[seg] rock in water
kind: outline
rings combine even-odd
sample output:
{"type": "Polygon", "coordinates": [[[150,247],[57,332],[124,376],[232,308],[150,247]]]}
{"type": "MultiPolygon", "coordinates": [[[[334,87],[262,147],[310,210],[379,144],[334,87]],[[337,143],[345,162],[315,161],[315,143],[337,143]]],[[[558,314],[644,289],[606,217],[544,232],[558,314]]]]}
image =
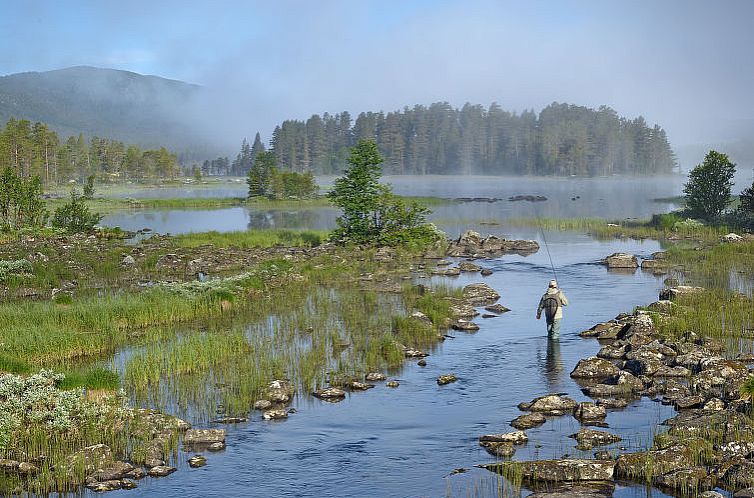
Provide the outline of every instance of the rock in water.
{"type": "Polygon", "coordinates": [[[382,373],[378,372],[370,372],[365,376],[365,380],[369,382],[382,381],[386,380],[386,376],[382,373]]]}
{"type": "Polygon", "coordinates": [[[385,385],[390,388],[396,388],[400,385],[398,381],[394,381],[388,381],[385,385]]]}
{"type": "Polygon", "coordinates": [[[188,459],[189,466],[193,468],[198,468],[206,465],[206,461],[207,462],[205,457],[201,455],[196,455],[188,459]]]}
{"type": "Polygon", "coordinates": [[[466,262],[463,262],[459,263],[458,268],[459,268],[461,272],[479,272],[481,269],[481,267],[473,263],[464,261],[466,262]]]}
{"type": "Polygon", "coordinates": [[[620,436],[608,432],[582,428],[578,432],[567,437],[576,439],[578,449],[587,450],[597,446],[611,444],[622,440],[620,436]]]}
{"type": "Polygon", "coordinates": [[[589,402],[583,402],[578,404],[578,405],[574,411],[574,417],[582,423],[597,422],[604,420],[606,416],[606,411],[604,407],[596,405],[595,403],[589,402]]]}
{"type": "Polygon", "coordinates": [[[531,413],[529,414],[521,415],[512,421],[510,425],[515,428],[521,430],[531,429],[532,428],[537,427],[545,423],[546,419],[545,416],[540,413],[531,413]]]}
{"type": "MultiPolygon", "coordinates": [[[[557,460],[521,461],[515,463],[516,472],[526,481],[536,483],[542,483],[546,482],[555,483],[583,481],[612,481],[616,462],[608,460],[563,459],[557,460]]],[[[502,463],[485,465],[486,469],[505,474],[506,468],[510,468],[511,463],[502,463]]]]}
{"type": "Polygon", "coordinates": [[[152,477],[164,477],[176,471],[177,469],[173,467],[167,466],[157,466],[150,469],[149,468],[148,475],[152,477]]]}
{"type": "Polygon", "coordinates": [[[585,359],[581,359],[570,374],[571,378],[590,379],[603,379],[618,374],[619,370],[614,364],[607,360],[595,357],[585,359]]]}
{"type": "Polygon", "coordinates": [[[473,284],[469,284],[463,288],[463,298],[471,304],[476,306],[491,305],[500,298],[500,294],[498,293],[488,285],[484,283],[477,283],[473,284]]]}
{"type": "Polygon", "coordinates": [[[190,429],[185,432],[183,443],[187,445],[192,445],[211,444],[217,442],[224,442],[225,440],[226,433],[225,429],[190,429]]]}
{"type": "Polygon", "coordinates": [[[498,303],[490,306],[486,306],[484,309],[492,313],[501,314],[505,313],[510,311],[511,310],[501,304],[498,303]]]}
{"type": "Polygon", "coordinates": [[[346,397],[346,393],[342,389],[331,387],[315,391],[312,395],[316,397],[328,401],[340,401],[346,397]]]}
{"type": "Polygon", "coordinates": [[[577,402],[566,396],[558,394],[551,394],[536,398],[529,403],[523,403],[519,404],[519,408],[524,411],[539,412],[548,415],[562,415],[573,410],[577,406],[577,402]]]}
{"type": "Polygon", "coordinates": [[[443,375],[440,375],[437,379],[437,384],[441,386],[444,385],[455,382],[458,380],[456,376],[452,374],[447,374],[443,375]]]}
{"type": "Polygon", "coordinates": [[[603,259],[602,263],[609,268],[630,269],[635,269],[639,267],[639,263],[636,256],[624,253],[615,253],[603,259]]]}
{"type": "Polygon", "coordinates": [[[500,256],[507,253],[530,254],[539,251],[539,246],[536,241],[528,240],[506,240],[492,235],[482,238],[480,234],[474,231],[470,230],[465,232],[455,241],[450,242],[447,252],[448,256],[459,257],[473,257],[475,258],[500,256]]]}
{"type": "Polygon", "coordinates": [[[528,443],[528,437],[525,432],[521,431],[512,432],[503,434],[491,434],[480,436],[479,439],[480,443],[483,442],[506,442],[518,445],[528,443]]]}
{"type": "Polygon", "coordinates": [[[497,457],[510,457],[514,455],[516,451],[512,443],[508,442],[491,442],[486,441],[480,442],[480,446],[482,446],[489,453],[497,457]]]}

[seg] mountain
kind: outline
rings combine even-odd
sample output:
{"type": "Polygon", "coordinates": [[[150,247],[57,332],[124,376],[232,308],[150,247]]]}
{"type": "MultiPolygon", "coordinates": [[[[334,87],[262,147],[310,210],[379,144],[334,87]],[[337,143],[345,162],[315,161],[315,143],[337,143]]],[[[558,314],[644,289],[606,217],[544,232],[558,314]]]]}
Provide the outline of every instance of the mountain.
{"type": "Polygon", "coordinates": [[[88,137],[96,136],[116,139],[150,148],[165,146],[180,152],[208,149],[207,144],[181,117],[201,90],[200,86],[179,81],[125,71],[84,66],[77,66],[64,69],[41,72],[27,72],[0,77],[0,122],[4,123],[11,117],[43,122],[63,136],[83,134],[88,137]]]}

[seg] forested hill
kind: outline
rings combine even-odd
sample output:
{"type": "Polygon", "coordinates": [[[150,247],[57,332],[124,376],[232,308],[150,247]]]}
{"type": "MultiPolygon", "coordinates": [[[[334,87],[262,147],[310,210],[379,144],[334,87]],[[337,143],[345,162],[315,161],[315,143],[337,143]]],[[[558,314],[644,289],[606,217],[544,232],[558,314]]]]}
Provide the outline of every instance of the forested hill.
{"type": "Polygon", "coordinates": [[[319,174],[340,173],[344,168],[348,148],[361,138],[375,138],[385,159],[384,170],[390,174],[474,174],[571,175],[590,176],[620,174],[658,174],[671,172],[677,162],[664,130],[658,124],[650,127],[642,117],[631,119],[620,117],[613,109],[603,106],[596,110],[576,105],[553,103],[538,113],[527,111],[519,114],[503,110],[498,104],[484,106],[467,104],[458,110],[447,103],[435,103],[427,107],[419,105],[396,112],[362,112],[354,121],[349,113],[314,115],[306,121],[288,120],[275,128],[270,144],[280,164],[298,171],[311,170],[319,174]]]}
{"type": "Polygon", "coordinates": [[[106,136],[147,147],[165,146],[180,150],[195,150],[203,146],[184,120],[179,118],[179,113],[200,87],[179,81],[118,70],[79,66],[54,71],[18,73],[0,78],[0,123],[4,123],[12,117],[46,123],[62,136],[83,134],[87,136],[106,136]]]}

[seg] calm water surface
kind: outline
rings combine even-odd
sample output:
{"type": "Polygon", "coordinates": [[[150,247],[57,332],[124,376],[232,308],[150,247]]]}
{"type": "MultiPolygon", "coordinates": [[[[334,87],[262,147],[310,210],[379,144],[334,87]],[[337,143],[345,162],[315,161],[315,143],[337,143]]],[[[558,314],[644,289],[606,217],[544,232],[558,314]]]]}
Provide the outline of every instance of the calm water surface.
{"type": "MultiPolygon", "coordinates": [[[[482,329],[474,334],[456,333],[429,357],[425,369],[411,362],[396,376],[402,384],[395,390],[381,384],[366,393],[354,393],[341,403],[331,404],[305,397],[296,400],[297,412],[284,422],[263,421],[256,413],[248,423],[228,427],[227,449],[219,454],[209,454],[207,467],[192,470],[185,463],[190,454],[179,452],[177,473],[165,479],[143,479],[136,490],[114,492],[130,496],[226,496],[389,497],[496,496],[498,477],[473,465],[494,461],[476,442],[480,434],[510,431],[509,422],[521,413],[515,408],[518,403],[549,392],[566,392],[578,400],[587,400],[569,375],[579,358],[597,353],[597,341],[580,339],[577,332],[655,299],[662,284],[656,277],[640,272],[632,274],[611,273],[593,262],[613,252],[624,251],[646,256],[661,248],[656,242],[613,241],[600,243],[586,236],[564,233],[546,234],[561,284],[570,299],[559,342],[547,342],[543,323],[534,320],[535,306],[551,274],[545,250],[527,257],[509,256],[481,262],[495,271],[492,276],[466,275],[452,279],[443,277],[435,280],[461,285],[483,280],[500,292],[502,303],[513,310],[498,318],[476,320],[482,329]],[[442,388],[435,383],[437,375],[453,372],[460,380],[442,388]],[[467,473],[446,477],[455,467],[469,469],[467,473]]],[[[674,410],[644,399],[624,410],[610,412],[607,419],[610,429],[625,438],[621,445],[631,450],[646,445],[658,423],[672,415],[674,410]]],[[[530,442],[516,452],[516,459],[561,457],[565,454],[591,456],[575,450],[575,441],[565,436],[577,432],[579,425],[570,415],[552,419],[539,428],[528,431],[530,442]]],[[[643,487],[617,487],[616,497],[666,496],[643,487]]],[[[538,238],[536,231],[520,230],[509,234],[518,238],[538,238]]]]}

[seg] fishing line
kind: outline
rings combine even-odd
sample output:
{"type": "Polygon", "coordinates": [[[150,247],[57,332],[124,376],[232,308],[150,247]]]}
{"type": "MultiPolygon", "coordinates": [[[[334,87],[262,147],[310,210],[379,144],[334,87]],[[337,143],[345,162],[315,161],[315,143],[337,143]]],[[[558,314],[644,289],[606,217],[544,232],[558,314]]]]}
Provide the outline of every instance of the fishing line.
{"type": "Polygon", "coordinates": [[[542,237],[546,250],[551,267],[554,279],[557,283],[558,280],[557,275],[551,255],[545,234],[543,225],[541,217],[539,214],[539,209],[535,204],[535,211],[537,218],[538,223],[542,237]]]}

